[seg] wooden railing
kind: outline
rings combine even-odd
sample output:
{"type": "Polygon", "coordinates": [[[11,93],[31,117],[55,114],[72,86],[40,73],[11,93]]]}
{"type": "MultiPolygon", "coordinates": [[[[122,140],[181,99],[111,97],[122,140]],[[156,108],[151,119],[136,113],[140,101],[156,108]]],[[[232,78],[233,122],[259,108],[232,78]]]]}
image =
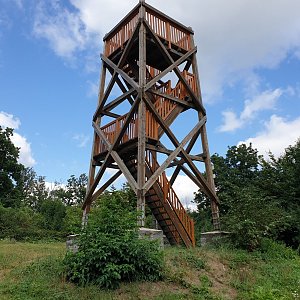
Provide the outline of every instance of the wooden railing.
{"type": "MultiPolygon", "coordinates": [[[[175,22],[163,15],[159,14],[159,12],[146,7],[146,20],[149,24],[152,30],[161,38],[167,41],[169,49],[173,45],[174,45],[183,49],[187,51],[191,50],[191,32],[184,28],[179,25],[179,23],[175,22]]],[[[108,34],[104,40],[105,42],[105,48],[104,52],[106,56],[109,56],[118,49],[123,47],[126,42],[132,37],[134,30],[138,22],[139,15],[139,11],[138,9],[134,11],[117,26],[118,27],[108,34]]]]}
{"type": "Polygon", "coordinates": [[[155,12],[147,9],[146,14],[146,20],[149,24],[154,33],[168,42],[168,47],[171,48],[171,43],[187,51],[191,50],[191,45],[190,32],[186,31],[178,26],[174,23],[155,12]]]}
{"type": "MultiPolygon", "coordinates": [[[[127,114],[122,116],[102,127],[101,128],[106,137],[111,144],[114,142],[125,122],[127,114]]],[[[154,104],[160,116],[165,120],[170,115],[173,110],[177,105],[174,101],[158,96],[154,104]]],[[[171,88],[171,81],[168,81],[157,90],[161,93],[170,95],[179,99],[184,100],[188,94],[185,88],[181,82],[176,85],[174,89],[171,88]]],[[[138,120],[137,113],[135,113],[132,118],[127,128],[120,141],[120,144],[124,143],[130,140],[138,137],[138,120]]],[[[159,125],[152,114],[147,109],[146,114],[146,137],[157,140],[158,138],[158,131],[159,125]]],[[[106,151],[108,148],[106,144],[103,140],[98,137],[96,143],[95,154],[99,154],[106,151]]],[[[183,75],[186,80],[193,90],[196,88],[194,75],[183,70],[183,75]]]]}
{"type": "MultiPolygon", "coordinates": [[[[127,114],[122,116],[102,127],[101,128],[107,139],[111,144],[113,144],[120,132],[126,120],[127,114]]],[[[130,140],[138,137],[138,116],[135,112],[132,118],[120,141],[120,144],[124,143],[130,140]]],[[[146,111],[146,137],[153,139],[158,139],[158,124],[152,114],[148,111],[146,111]]],[[[103,140],[98,137],[95,152],[97,154],[104,152],[108,149],[107,145],[103,140]]]]}
{"type": "MultiPolygon", "coordinates": [[[[178,82],[178,83],[173,90],[171,87],[171,81],[167,81],[165,85],[162,85],[160,89],[157,90],[161,93],[166,94],[167,94],[175,98],[177,98],[181,100],[185,100],[185,98],[189,96],[189,95],[186,89],[182,83],[183,82],[178,82]]],[[[163,97],[157,97],[155,104],[156,109],[164,120],[168,117],[177,104],[173,101],[165,98],[163,97]]],[[[190,86],[193,91],[196,92],[196,85],[195,78],[194,74],[192,74],[186,71],[183,71],[183,75],[187,82],[190,86]]]]}
{"type": "MultiPolygon", "coordinates": [[[[194,222],[187,213],[186,211],[168,180],[164,171],[158,178],[157,182],[163,194],[163,201],[167,202],[175,213],[179,219],[182,224],[192,243],[194,247],[195,245],[194,226],[194,222]]],[[[146,163],[153,173],[158,169],[159,165],[157,161],[153,155],[151,151],[146,151],[146,163]]]]}
{"type": "Polygon", "coordinates": [[[120,26],[116,32],[110,37],[106,40],[105,41],[105,55],[108,56],[112,54],[113,52],[122,47],[123,47],[124,43],[132,37],[135,28],[138,21],[138,10],[135,15],[134,15],[128,20],[122,24],[120,26]]]}

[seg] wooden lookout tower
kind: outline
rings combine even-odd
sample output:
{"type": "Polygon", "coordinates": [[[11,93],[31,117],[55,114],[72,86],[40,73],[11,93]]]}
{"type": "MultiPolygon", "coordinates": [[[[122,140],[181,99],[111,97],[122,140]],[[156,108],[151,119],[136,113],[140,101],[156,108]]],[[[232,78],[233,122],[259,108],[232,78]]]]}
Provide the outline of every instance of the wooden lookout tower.
{"type": "MultiPolygon", "coordinates": [[[[206,132],[206,112],[202,102],[193,33],[192,29],[183,25],[148,4],[141,0],[104,38],[104,48],[101,56],[102,64],[98,106],[93,117],[94,136],[87,192],[83,207],[85,217],[89,211],[91,204],[97,197],[123,173],[137,197],[137,208],[144,213],[147,205],[171,244],[184,244],[188,247],[195,246],[194,224],[172,187],[178,175],[183,172],[201,189],[211,202],[213,224],[215,231],[219,229],[218,199],[216,195],[206,132]],[[100,181],[109,168],[116,169],[116,173],[106,182],[99,187],[100,181]],[[202,164],[206,174],[206,179],[199,170],[198,164],[202,164]],[[166,177],[166,169],[173,175],[166,177]]],[[[144,227],[144,215],[139,219],[139,225],[144,227]]]]}

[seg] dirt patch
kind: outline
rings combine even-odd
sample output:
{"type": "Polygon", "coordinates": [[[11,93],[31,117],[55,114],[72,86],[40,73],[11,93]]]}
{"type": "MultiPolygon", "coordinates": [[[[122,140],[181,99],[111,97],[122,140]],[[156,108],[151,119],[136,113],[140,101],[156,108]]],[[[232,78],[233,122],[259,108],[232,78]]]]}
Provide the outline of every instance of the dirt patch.
{"type": "Polygon", "coordinates": [[[207,262],[207,267],[205,271],[206,275],[208,276],[211,281],[212,285],[211,289],[215,294],[219,295],[228,299],[237,299],[237,292],[231,285],[232,278],[230,269],[226,263],[220,259],[217,255],[213,255],[212,253],[205,253],[206,258],[207,262]]]}

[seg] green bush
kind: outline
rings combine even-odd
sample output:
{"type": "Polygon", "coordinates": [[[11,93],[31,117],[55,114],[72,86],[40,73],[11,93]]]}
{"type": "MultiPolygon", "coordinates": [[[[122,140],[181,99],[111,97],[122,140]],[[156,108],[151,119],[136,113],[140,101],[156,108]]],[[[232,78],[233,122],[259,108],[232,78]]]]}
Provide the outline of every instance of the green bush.
{"type": "Polygon", "coordinates": [[[93,284],[99,285],[100,287],[110,289],[117,288],[122,281],[136,281],[145,280],[154,281],[161,278],[163,262],[162,254],[156,242],[140,239],[138,237],[136,222],[137,215],[129,210],[128,201],[122,197],[122,193],[115,191],[110,195],[106,195],[102,198],[98,213],[94,213],[87,227],[81,234],[78,241],[79,249],[77,253],[68,252],[64,260],[67,278],[71,281],[80,285],[93,284]]]}
{"type": "Polygon", "coordinates": [[[22,241],[26,240],[29,241],[34,241],[43,239],[52,240],[60,240],[65,237],[65,233],[61,231],[50,229],[46,229],[41,226],[44,222],[44,218],[42,214],[35,212],[31,209],[27,207],[19,208],[5,208],[0,205],[0,237],[1,239],[5,238],[14,239],[22,241]]]}

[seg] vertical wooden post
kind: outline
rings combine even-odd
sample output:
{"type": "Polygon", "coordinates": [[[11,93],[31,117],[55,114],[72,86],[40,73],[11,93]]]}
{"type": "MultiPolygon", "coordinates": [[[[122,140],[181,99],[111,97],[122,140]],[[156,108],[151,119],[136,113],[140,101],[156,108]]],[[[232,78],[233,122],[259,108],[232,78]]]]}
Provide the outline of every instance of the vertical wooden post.
{"type": "MultiPolygon", "coordinates": [[[[208,183],[214,193],[216,190],[214,180],[213,172],[208,143],[207,133],[205,123],[201,128],[200,130],[202,145],[204,156],[205,169],[208,183]]],[[[202,99],[198,69],[196,54],[194,52],[193,56],[192,63],[193,72],[196,77],[196,82],[195,82],[197,89],[197,96],[202,105],[202,99]]],[[[212,216],[214,230],[220,230],[220,225],[219,210],[218,205],[214,202],[216,201],[211,200],[211,204],[212,216]]],[[[199,120],[203,118],[203,112],[198,112],[199,120]]],[[[192,35],[191,38],[191,46],[194,47],[194,40],[192,35]]]]}
{"type": "MultiPolygon", "coordinates": [[[[141,99],[138,110],[138,146],[137,169],[137,183],[138,187],[137,194],[137,208],[142,214],[138,221],[139,226],[143,227],[145,223],[145,194],[143,189],[145,182],[145,170],[146,132],[146,108],[144,100],[144,87],[146,83],[146,31],[143,23],[142,23],[139,30],[139,85],[140,89],[139,96],[141,99]]],[[[144,1],[142,0],[140,10],[140,17],[143,21],[145,18],[145,8],[143,5],[144,1]]]]}
{"type": "MultiPolygon", "coordinates": [[[[88,181],[86,193],[87,196],[89,191],[89,190],[91,186],[92,186],[94,182],[96,166],[95,167],[93,158],[96,153],[97,149],[99,149],[99,145],[97,145],[97,142],[100,142],[100,139],[98,138],[96,133],[94,133],[93,143],[91,157],[90,161],[90,165],[88,181]]],[[[106,69],[106,68],[103,63],[100,77],[101,76],[99,89],[98,100],[98,106],[99,106],[103,98],[104,91],[105,87],[106,69]]],[[[82,224],[84,226],[86,225],[88,216],[86,215],[88,214],[90,210],[90,206],[86,206],[89,207],[85,209],[83,213],[83,217],[82,224]]],[[[96,123],[100,125],[101,118],[97,117],[96,123]]]]}

